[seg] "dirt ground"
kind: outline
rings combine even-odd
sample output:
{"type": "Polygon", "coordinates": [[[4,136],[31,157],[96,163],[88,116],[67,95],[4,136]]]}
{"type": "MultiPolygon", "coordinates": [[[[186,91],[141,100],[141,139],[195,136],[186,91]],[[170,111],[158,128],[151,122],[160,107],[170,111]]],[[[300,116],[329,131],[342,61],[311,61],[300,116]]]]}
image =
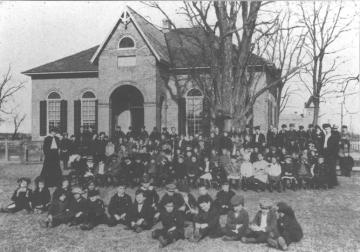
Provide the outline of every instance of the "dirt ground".
{"type": "MultiPolygon", "coordinates": [[[[255,215],[258,205],[258,200],[262,197],[268,197],[275,202],[284,201],[291,205],[295,210],[297,218],[304,230],[304,237],[301,242],[291,245],[289,251],[360,251],[360,176],[354,176],[350,178],[338,177],[341,185],[334,190],[320,191],[310,190],[293,192],[289,191],[282,193],[275,193],[236,192],[245,196],[245,206],[249,212],[251,218],[255,215]]],[[[33,252],[54,251],[92,251],[96,252],[103,251],[159,251],[158,242],[151,239],[149,230],[138,235],[119,226],[111,228],[101,224],[92,231],[83,231],[76,227],[70,227],[63,225],[53,229],[44,229],[39,226],[38,221],[47,215],[37,215],[20,212],[15,214],[0,214],[0,252],[25,251],[33,252]]],[[[181,240],[160,251],[185,251],[209,252],[214,251],[218,252],[225,251],[276,251],[264,245],[246,245],[239,242],[224,242],[220,239],[210,239],[206,238],[196,245],[185,240],[181,240]]],[[[8,203],[12,193],[16,186],[16,179],[21,176],[27,176],[34,179],[40,173],[41,165],[0,165],[0,204],[4,205],[8,203]]],[[[101,195],[107,205],[115,188],[101,189],[101,195]]],[[[160,190],[158,194],[162,195],[164,191],[160,190]]],[[[129,191],[132,196],[133,191],[129,191]]]]}

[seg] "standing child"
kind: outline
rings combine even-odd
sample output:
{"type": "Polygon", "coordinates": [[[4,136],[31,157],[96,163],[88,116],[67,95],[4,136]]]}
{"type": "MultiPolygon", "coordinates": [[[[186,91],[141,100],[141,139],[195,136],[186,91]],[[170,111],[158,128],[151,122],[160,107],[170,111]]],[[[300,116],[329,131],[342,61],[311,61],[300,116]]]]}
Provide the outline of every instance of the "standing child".
{"type": "Polygon", "coordinates": [[[41,212],[47,211],[48,208],[50,203],[51,197],[49,189],[45,186],[45,180],[40,177],[39,177],[35,179],[35,189],[31,197],[32,207],[34,209],[35,213],[43,213],[41,212]]]}
{"type": "Polygon", "coordinates": [[[14,192],[11,198],[12,203],[7,206],[8,207],[2,208],[1,207],[0,212],[7,213],[14,213],[20,211],[24,209],[29,213],[32,211],[31,204],[32,191],[29,187],[31,180],[28,178],[21,177],[23,178],[18,179],[17,184],[18,182],[18,187],[14,192]]]}
{"type": "Polygon", "coordinates": [[[160,243],[160,248],[164,247],[170,244],[179,239],[184,239],[184,217],[179,211],[175,209],[173,200],[170,200],[165,203],[164,211],[163,209],[160,214],[160,218],[162,225],[163,229],[157,229],[152,232],[152,239],[158,239],[160,243]]]}
{"type": "Polygon", "coordinates": [[[248,228],[249,222],[249,218],[248,213],[244,208],[244,196],[234,195],[231,199],[231,204],[233,209],[228,212],[227,216],[226,225],[224,229],[223,227],[223,234],[226,236],[222,239],[225,241],[232,241],[239,240],[245,235],[248,228]]]}

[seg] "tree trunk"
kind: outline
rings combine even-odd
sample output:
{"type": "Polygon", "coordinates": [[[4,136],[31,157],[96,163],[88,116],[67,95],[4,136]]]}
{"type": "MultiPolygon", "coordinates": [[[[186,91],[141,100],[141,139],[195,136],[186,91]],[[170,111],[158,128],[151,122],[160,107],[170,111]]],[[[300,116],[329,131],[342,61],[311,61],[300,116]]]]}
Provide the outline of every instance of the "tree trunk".
{"type": "Polygon", "coordinates": [[[320,108],[320,104],[319,101],[314,98],[314,107],[313,120],[313,124],[314,126],[318,125],[319,113],[320,108]]]}

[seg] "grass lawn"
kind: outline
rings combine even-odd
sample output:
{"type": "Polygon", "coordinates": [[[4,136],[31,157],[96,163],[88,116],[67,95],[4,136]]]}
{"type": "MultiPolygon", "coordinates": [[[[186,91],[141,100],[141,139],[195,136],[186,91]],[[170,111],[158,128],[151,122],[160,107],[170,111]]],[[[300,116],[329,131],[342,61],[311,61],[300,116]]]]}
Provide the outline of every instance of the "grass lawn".
{"type": "MultiPolygon", "coordinates": [[[[334,190],[322,191],[304,190],[295,192],[289,191],[282,193],[273,193],[237,192],[245,196],[245,205],[252,219],[257,210],[259,197],[268,197],[274,201],[286,201],[295,209],[297,218],[304,230],[304,237],[301,242],[290,246],[290,251],[360,251],[360,177],[344,178],[339,176],[340,186],[334,190]]],[[[0,252],[21,251],[80,251],[142,251],[146,252],[159,251],[158,242],[151,239],[149,231],[138,234],[125,230],[120,226],[110,228],[104,225],[100,225],[91,231],[83,231],[76,227],[69,227],[62,225],[53,229],[44,229],[39,226],[38,221],[47,215],[27,214],[23,211],[15,214],[0,214],[0,252]]],[[[264,245],[246,245],[239,242],[224,242],[220,239],[213,240],[206,238],[196,245],[185,240],[181,240],[167,247],[162,251],[218,251],[276,251],[264,245]]],[[[16,179],[21,176],[27,176],[34,179],[40,172],[42,165],[0,165],[0,201],[3,205],[8,203],[16,184],[16,179]]],[[[101,189],[101,195],[107,204],[115,188],[101,189]]],[[[160,196],[164,193],[161,189],[160,196]]]]}

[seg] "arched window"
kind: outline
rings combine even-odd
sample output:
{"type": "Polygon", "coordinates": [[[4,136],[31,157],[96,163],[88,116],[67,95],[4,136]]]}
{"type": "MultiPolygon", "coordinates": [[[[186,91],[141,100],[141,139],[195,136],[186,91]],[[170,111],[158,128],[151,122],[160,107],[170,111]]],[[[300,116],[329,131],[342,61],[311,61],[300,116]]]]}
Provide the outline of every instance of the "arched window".
{"type": "Polygon", "coordinates": [[[83,93],[81,100],[81,124],[86,130],[90,128],[95,129],[96,123],[96,97],[94,93],[90,91],[87,91],[83,93]]]}
{"type": "Polygon", "coordinates": [[[48,131],[49,133],[51,129],[54,128],[60,129],[61,115],[61,97],[59,93],[55,92],[51,92],[48,96],[47,109],[47,115],[48,121],[47,119],[48,128],[47,126],[48,131]]]}
{"type": "Polygon", "coordinates": [[[189,90],[186,95],[186,125],[187,135],[193,135],[198,134],[201,130],[201,126],[203,107],[203,96],[200,90],[195,88],[190,90],[189,90]]]}
{"type": "Polygon", "coordinates": [[[133,39],[129,37],[125,37],[121,39],[119,43],[119,48],[133,48],[135,47],[135,43],[133,39]]]}

